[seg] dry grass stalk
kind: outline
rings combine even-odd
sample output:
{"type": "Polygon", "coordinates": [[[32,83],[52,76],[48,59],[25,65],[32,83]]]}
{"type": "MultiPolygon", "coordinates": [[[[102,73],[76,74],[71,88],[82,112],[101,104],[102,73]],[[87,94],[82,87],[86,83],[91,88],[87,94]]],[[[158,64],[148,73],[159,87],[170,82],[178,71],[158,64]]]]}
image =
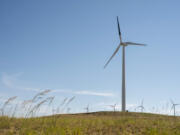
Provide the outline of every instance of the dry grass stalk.
{"type": "Polygon", "coordinates": [[[52,111],[54,112],[59,113],[62,111],[60,111],[60,107],[64,107],[63,106],[66,102],[68,100],[67,96],[66,99],[65,97],[61,104],[57,107],[56,111],[52,111]]]}
{"type": "Polygon", "coordinates": [[[6,106],[10,104],[10,102],[14,101],[17,97],[18,96],[14,96],[7,99],[9,100],[6,101],[1,109],[2,113],[3,116],[4,114],[4,113],[6,106]]]}
{"type": "Polygon", "coordinates": [[[52,91],[53,90],[48,89],[46,90],[45,90],[37,94],[33,97],[32,101],[35,102],[38,100],[42,98],[42,96],[43,96],[52,91]]]}
{"type": "Polygon", "coordinates": [[[62,110],[62,112],[66,109],[71,102],[75,99],[75,96],[73,96],[73,97],[69,99],[62,110]]]}
{"type": "Polygon", "coordinates": [[[44,96],[48,93],[52,91],[53,90],[47,89],[37,94],[30,100],[25,101],[24,104],[28,104],[31,103],[29,107],[25,116],[26,117],[28,117],[31,113],[32,115],[32,110],[36,108],[33,107],[32,109],[33,103],[34,103],[43,98],[43,96],[44,96]]]}
{"type": "Polygon", "coordinates": [[[66,104],[66,108],[75,98],[75,96],[71,97],[73,98],[70,98],[66,104]]]}
{"type": "Polygon", "coordinates": [[[33,107],[29,113],[29,115],[34,116],[36,112],[40,109],[40,106],[48,102],[50,103],[48,105],[50,106],[54,99],[54,96],[50,97],[49,97],[44,100],[43,100],[33,107]]]}

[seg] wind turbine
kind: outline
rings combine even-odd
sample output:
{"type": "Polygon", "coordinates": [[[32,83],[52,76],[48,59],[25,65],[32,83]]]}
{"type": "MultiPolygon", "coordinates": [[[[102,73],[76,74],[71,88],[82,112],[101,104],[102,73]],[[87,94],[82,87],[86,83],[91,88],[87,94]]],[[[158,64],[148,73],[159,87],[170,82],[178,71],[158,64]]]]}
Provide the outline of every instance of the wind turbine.
{"type": "Polygon", "coordinates": [[[145,109],[143,105],[143,101],[142,99],[141,105],[136,108],[141,108],[141,112],[143,112],[144,108],[145,109]]]}
{"type": "Polygon", "coordinates": [[[113,108],[114,112],[116,111],[116,105],[118,104],[113,104],[115,105],[108,105],[113,108]]]}
{"type": "Polygon", "coordinates": [[[89,105],[88,103],[87,107],[84,108],[88,114],[89,112],[89,105]]]}
{"type": "Polygon", "coordinates": [[[176,114],[175,115],[176,112],[176,106],[179,105],[180,105],[180,104],[176,104],[171,100],[172,105],[171,110],[173,109],[174,111],[174,117],[176,114]]]}
{"type": "Polygon", "coordinates": [[[138,43],[130,42],[123,42],[122,39],[120,28],[118,17],[117,18],[118,32],[119,34],[120,42],[116,49],[112,55],[104,66],[105,69],[109,63],[119,50],[122,45],[122,112],[125,112],[126,110],[126,94],[125,79],[125,47],[129,46],[130,45],[145,46],[147,45],[138,43]]]}

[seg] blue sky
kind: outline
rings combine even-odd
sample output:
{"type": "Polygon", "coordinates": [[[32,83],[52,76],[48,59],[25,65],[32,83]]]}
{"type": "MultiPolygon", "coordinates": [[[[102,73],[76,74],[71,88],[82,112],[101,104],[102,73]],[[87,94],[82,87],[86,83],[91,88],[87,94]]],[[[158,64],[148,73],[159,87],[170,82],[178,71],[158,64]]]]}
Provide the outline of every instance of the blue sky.
{"type": "Polygon", "coordinates": [[[171,99],[180,104],[179,94],[180,82],[180,61],[179,63],[180,54],[179,38],[180,34],[179,1],[162,0],[156,1],[157,0],[145,1],[141,0],[131,1],[116,0],[112,1],[96,0],[87,1],[79,0],[75,1],[49,0],[33,0],[29,1],[25,0],[1,0],[0,3],[0,87],[0,95],[5,98],[16,95],[19,100],[29,99],[36,94],[38,90],[51,89],[55,91],[51,94],[56,96],[56,105],[66,97],[77,96],[71,106],[73,112],[83,111],[83,107],[89,103],[93,110],[102,110],[108,104],[116,103],[121,104],[121,51],[117,54],[105,70],[102,68],[119,43],[119,40],[116,21],[116,16],[119,16],[123,40],[149,44],[147,47],[137,47],[131,46],[126,48],[126,77],[127,103],[129,107],[136,106],[144,99],[144,104],[146,108],[151,108],[169,101],[171,99]]]}

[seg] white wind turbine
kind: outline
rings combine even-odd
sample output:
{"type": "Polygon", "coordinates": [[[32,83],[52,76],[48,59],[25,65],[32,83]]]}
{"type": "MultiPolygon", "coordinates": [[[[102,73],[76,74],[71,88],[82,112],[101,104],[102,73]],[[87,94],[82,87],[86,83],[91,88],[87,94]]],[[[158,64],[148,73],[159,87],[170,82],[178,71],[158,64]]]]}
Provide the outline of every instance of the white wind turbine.
{"type": "Polygon", "coordinates": [[[109,105],[112,109],[113,107],[113,110],[115,113],[117,104],[113,104],[115,105],[109,105]]]}
{"type": "Polygon", "coordinates": [[[105,65],[104,68],[106,68],[106,67],[109,63],[119,50],[122,45],[122,111],[125,112],[126,110],[126,94],[125,79],[125,47],[127,47],[129,45],[145,46],[147,45],[144,44],[137,43],[131,42],[123,42],[122,40],[120,28],[118,17],[117,16],[117,20],[118,30],[119,34],[120,42],[118,46],[114,52],[105,65]]]}
{"type": "Polygon", "coordinates": [[[89,105],[88,103],[87,107],[83,108],[86,110],[86,113],[89,113],[89,105]]]}
{"type": "Polygon", "coordinates": [[[145,109],[143,105],[143,101],[142,99],[141,105],[136,108],[140,108],[141,110],[142,113],[144,109],[145,109]]]}
{"type": "Polygon", "coordinates": [[[180,104],[176,104],[171,100],[172,105],[171,110],[173,109],[174,111],[174,117],[176,114],[176,106],[179,105],[180,105],[180,104]]]}

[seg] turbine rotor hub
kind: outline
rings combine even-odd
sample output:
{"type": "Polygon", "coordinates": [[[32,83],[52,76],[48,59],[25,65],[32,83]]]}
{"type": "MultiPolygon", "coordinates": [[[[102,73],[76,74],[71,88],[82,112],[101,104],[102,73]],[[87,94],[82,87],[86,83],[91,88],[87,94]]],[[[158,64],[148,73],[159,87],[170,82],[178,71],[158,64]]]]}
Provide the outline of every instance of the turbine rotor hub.
{"type": "Polygon", "coordinates": [[[120,45],[125,46],[127,46],[127,44],[123,42],[121,42],[120,45]]]}

